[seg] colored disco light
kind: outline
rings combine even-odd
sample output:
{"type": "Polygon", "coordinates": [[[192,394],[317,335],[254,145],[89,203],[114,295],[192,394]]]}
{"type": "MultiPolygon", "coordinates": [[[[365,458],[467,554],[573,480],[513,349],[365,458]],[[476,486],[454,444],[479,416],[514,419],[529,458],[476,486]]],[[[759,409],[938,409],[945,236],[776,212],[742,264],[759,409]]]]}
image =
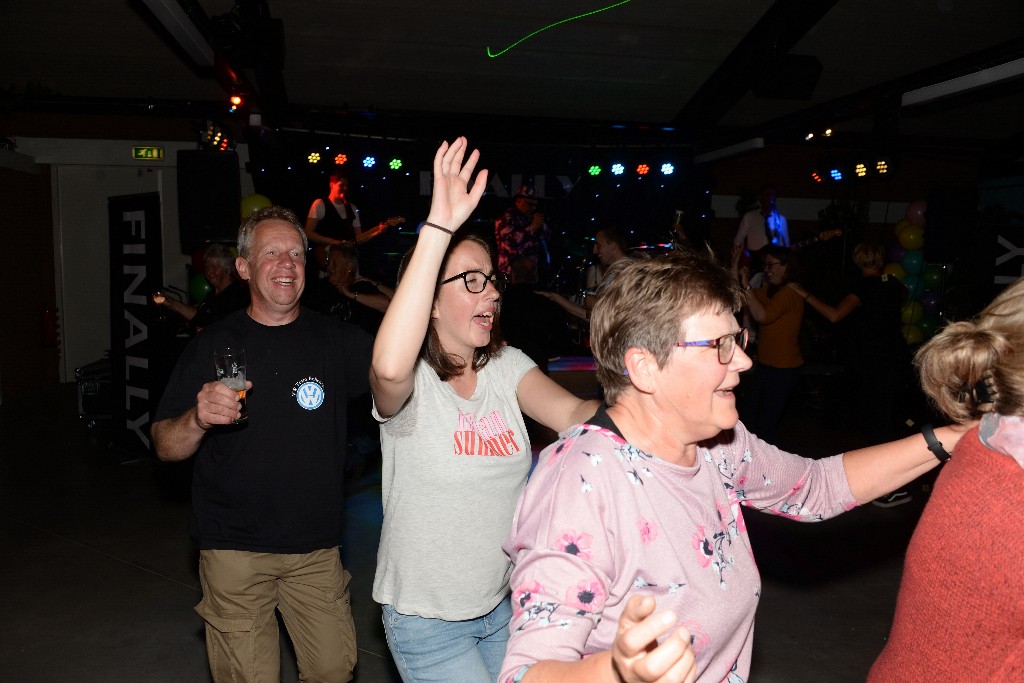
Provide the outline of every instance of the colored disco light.
{"type": "Polygon", "coordinates": [[[821,183],[823,179],[822,178],[822,177],[816,169],[814,172],[813,170],[811,176],[815,183],[821,183]]]}
{"type": "Polygon", "coordinates": [[[599,165],[591,165],[588,170],[589,175],[596,176],[600,174],[602,170],[599,165]]]}
{"type": "Polygon", "coordinates": [[[310,164],[315,164],[320,162],[321,158],[320,154],[317,152],[313,152],[308,155],[307,159],[310,164]]]}
{"type": "Polygon", "coordinates": [[[843,179],[843,175],[839,169],[835,168],[830,169],[829,173],[831,177],[834,181],[840,181],[843,179]]]}
{"type": "Polygon", "coordinates": [[[876,172],[880,175],[887,174],[889,169],[888,167],[888,163],[884,160],[879,160],[876,164],[876,172]]]}
{"type": "Polygon", "coordinates": [[[865,177],[867,174],[867,169],[865,164],[861,163],[857,163],[855,167],[855,172],[858,177],[865,177]]]}
{"type": "Polygon", "coordinates": [[[646,164],[641,164],[636,168],[638,175],[642,176],[648,174],[651,168],[646,164]]]}
{"type": "Polygon", "coordinates": [[[615,175],[622,175],[625,169],[624,165],[617,163],[611,167],[611,172],[615,175]]]}
{"type": "Polygon", "coordinates": [[[368,168],[372,168],[376,163],[376,158],[372,156],[368,156],[363,159],[362,163],[364,167],[368,168]]]}
{"type": "Polygon", "coordinates": [[[348,159],[347,155],[339,153],[334,158],[334,163],[339,166],[345,164],[348,159]]]}
{"type": "Polygon", "coordinates": [[[672,175],[675,170],[674,166],[670,163],[666,163],[661,166],[661,172],[665,175],[672,175]]]}
{"type": "Polygon", "coordinates": [[[400,159],[395,158],[395,159],[390,160],[389,165],[390,170],[398,170],[402,167],[403,163],[400,159]]]}

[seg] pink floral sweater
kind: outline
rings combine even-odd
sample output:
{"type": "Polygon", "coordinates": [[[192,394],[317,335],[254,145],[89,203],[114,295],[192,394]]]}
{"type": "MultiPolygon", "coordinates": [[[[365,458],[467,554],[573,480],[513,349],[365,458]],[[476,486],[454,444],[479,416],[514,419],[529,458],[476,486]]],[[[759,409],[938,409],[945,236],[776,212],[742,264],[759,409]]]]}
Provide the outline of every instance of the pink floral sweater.
{"type": "Polygon", "coordinates": [[[592,422],[571,428],[545,450],[519,502],[506,550],[515,564],[511,582],[514,615],[510,625],[510,638],[499,682],[517,681],[531,664],[544,659],[575,660],[611,647],[622,610],[631,595],[647,593],[656,599],[658,609],[673,609],[692,635],[699,670],[698,681],[740,683],[749,677],[754,617],[761,587],[740,505],[802,521],[820,521],[856,507],[839,455],[816,461],[784,452],[753,436],[741,425],[700,446],[695,467],[676,466],[639,450],[624,441],[603,409],[592,422]]]}

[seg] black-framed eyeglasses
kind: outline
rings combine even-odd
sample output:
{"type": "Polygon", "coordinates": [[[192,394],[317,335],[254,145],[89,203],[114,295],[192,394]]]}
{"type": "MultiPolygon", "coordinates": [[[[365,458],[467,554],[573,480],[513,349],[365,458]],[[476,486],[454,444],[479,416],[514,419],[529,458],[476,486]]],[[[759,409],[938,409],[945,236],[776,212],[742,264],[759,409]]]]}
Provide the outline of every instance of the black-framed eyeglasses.
{"type": "Polygon", "coordinates": [[[713,340],[704,340],[684,342],[677,342],[672,346],[679,347],[704,347],[717,348],[719,362],[724,365],[730,363],[734,356],[735,350],[738,347],[745,350],[749,337],[747,329],[744,328],[735,333],[728,334],[713,340]]]}
{"type": "Polygon", "coordinates": [[[471,293],[480,293],[484,291],[488,282],[492,283],[494,287],[499,293],[503,293],[506,287],[507,281],[505,274],[499,271],[492,272],[490,275],[485,275],[482,271],[476,270],[471,270],[460,273],[442,281],[441,285],[450,283],[461,278],[464,282],[466,289],[471,293]]]}

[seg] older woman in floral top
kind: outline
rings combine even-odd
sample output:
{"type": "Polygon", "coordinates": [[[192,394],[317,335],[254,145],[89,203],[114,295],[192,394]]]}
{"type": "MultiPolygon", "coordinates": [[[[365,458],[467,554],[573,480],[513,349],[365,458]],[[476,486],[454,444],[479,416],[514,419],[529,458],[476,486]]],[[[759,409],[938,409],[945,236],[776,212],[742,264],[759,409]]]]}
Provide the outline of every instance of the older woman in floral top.
{"type": "MultiPolygon", "coordinates": [[[[760,593],[760,580],[741,511],[741,505],[801,521],[821,521],[875,498],[921,475],[939,463],[921,435],[816,461],[784,452],[760,440],[739,424],[733,391],[752,362],[744,352],[746,336],[734,317],[743,295],[726,270],[697,255],[671,254],[660,258],[625,261],[599,302],[592,317],[591,342],[608,406],[586,423],[567,430],[544,453],[520,501],[506,550],[516,564],[511,581],[514,615],[500,681],[746,681],[749,675],[754,616],[760,593]]],[[[964,428],[946,427],[934,430],[946,449],[955,446],[964,428]]]]}

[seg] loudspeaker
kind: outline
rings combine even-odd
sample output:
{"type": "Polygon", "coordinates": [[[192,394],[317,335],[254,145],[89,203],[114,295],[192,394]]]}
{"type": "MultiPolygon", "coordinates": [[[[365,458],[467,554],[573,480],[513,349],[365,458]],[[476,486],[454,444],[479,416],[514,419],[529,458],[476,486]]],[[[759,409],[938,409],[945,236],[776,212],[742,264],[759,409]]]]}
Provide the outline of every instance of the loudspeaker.
{"type": "Polygon", "coordinates": [[[208,243],[221,242],[231,243],[235,242],[240,221],[240,176],[238,155],[234,152],[219,152],[200,150],[179,150],[177,154],[177,173],[179,225],[182,253],[189,254],[208,243]]]}

